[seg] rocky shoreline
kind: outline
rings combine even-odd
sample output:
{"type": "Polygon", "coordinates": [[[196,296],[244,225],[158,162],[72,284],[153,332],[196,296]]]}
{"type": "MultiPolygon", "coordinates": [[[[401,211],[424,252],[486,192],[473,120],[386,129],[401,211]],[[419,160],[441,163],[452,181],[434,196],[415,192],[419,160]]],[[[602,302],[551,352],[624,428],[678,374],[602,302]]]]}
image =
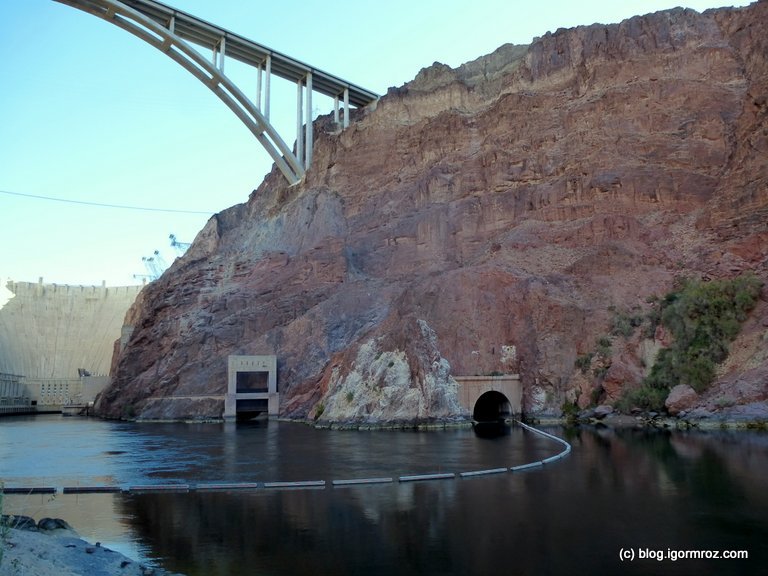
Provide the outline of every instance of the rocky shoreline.
{"type": "Polygon", "coordinates": [[[626,414],[615,411],[611,406],[603,405],[581,411],[576,414],[557,416],[541,416],[526,418],[526,422],[548,425],[589,425],[616,428],[644,428],[648,427],[687,430],[691,429],[710,430],[726,429],[733,430],[743,429],[758,430],[768,430],[768,404],[761,401],[749,404],[731,407],[725,410],[713,412],[702,409],[679,413],[675,415],[654,412],[626,414]]]}
{"type": "Polygon", "coordinates": [[[37,522],[26,516],[3,516],[0,520],[0,544],[3,553],[0,557],[0,576],[16,576],[30,574],[38,576],[153,576],[175,576],[162,569],[139,563],[117,552],[103,546],[98,542],[93,544],[81,539],[68,523],[60,519],[44,518],[37,522]]]}
{"type": "MultiPolygon", "coordinates": [[[[712,414],[706,417],[698,416],[687,417],[684,415],[672,416],[655,412],[629,415],[612,411],[607,412],[594,409],[585,410],[574,416],[563,416],[547,415],[520,417],[521,421],[534,425],[558,425],[567,427],[584,425],[614,428],[660,428],[686,430],[692,429],[707,430],[730,429],[768,430],[768,406],[761,405],[766,415],[742,417],[735,415],[712,414]]],[[[308,421],[282,420],[288,422],[303,423],[319,429],[358,431],[379,430],[417,430],[422,431],[472,427],[476,423],[470,420],[424,423],[393,423],[327,422],[319,423],[308,421]]]]}
{"type": "MultiPolygon", "coordinates": [[[[723,411],[708,411],[702,408],[672,415],[664,413],[650,412],[641,412],[626,414],[616,411],[612,406],[604,405],[579,411],[575,414],[548,414],[522,415],[518,418],[525,423],[533,424],[573,426],[571,425],[592,425],[612,427],[646,427],[707,430],[714,429],[749,429],[768,430],[768,404],[760,401],[748,404],[733,406],[723,411]]],[[[317,429],[356,431],[383,430],[418,430],[422,431],[472,427],[475,422],[469,418],[448,419],[379,421],[341,420],[335,421],[292,418],[277,418],[281,422],[307,425],[317,429]]],[[[224,419],[207,418],[196,420],[167,420],[155,419],[127,420],[138,424],[147,423],[159,423],[222,424],[224,419]]]]}

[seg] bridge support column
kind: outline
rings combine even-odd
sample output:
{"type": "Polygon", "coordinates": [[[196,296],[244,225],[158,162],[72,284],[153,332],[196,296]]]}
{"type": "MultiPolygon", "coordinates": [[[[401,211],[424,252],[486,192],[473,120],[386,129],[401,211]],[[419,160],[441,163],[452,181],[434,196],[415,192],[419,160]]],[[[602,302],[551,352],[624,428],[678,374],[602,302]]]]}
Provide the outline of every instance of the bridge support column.
{"type": "Polygon", "coordinates": [[[300,163],[303,163],[303,154],[304,150],[303,133],[303,80],[297,80],[297,109],[296,132],[296,156],[300,163]]]}
{"type": "Polygon", "coordinates": [[[256,107],[268,122],[270,115],[271,71],[271,56],[267,55],[264,61],[257,66],[256,107]],[[264,92],[263,103],[262,107],[262,92],[264,92]],[[264,76],[264,80],[262,82],[262,76],[264,76]]]}
{"type": "Polygon", "coordinates": [[[313,79],[312,72],[308,72],[304,78],[297,81],[297,87],[296,156],[305,169],[308,169],[311,163],[313,147],[313,129],[312,106],[313,79]]]}
{"type": "Polygon", "coordinates": [[[257,109],[263,113],[262,102],[262,75],[263,71],[261,63],[257,68],[256,89],[256,96],[255,105],[257,109]]]}
{"type": "Polygon", "coordinates": [[[349,113],[349,88],[345,88],[343,96],[344,100],[344,128],[348,127],[350,122],[349,113]]]}
{"type": "Polygon", "coordinates": [[[224,74],[224,64],[226,48],[226,37],[222,36],[220,40],[213,48],[212,63],[214,67],[218,68],[221,73],[224,74]]]}
{"type": "Polygon", "coordinates": [[[339,111],[339,96],[337,95],[335,96],[334,97],[334,122],[337,126],[338,125],[340,120],[339,111]]]}
{"type": "Polygon", "coordinates": [[[304,163],[305,169],[309,169],[312,160],[313,144],[312,99],[312,94],[313,90],[312,83],[312,72],[309,72],[306,77],[306,111],[305,134],[305,159],[304,163]]]}
{"type": "Polygon", "coordinates": [[[264,106],[264,116],[268,121],[270,117],[271,84],[271,75],[272,59],[271,55],[266,56],[265,71],[265,83],[264,106]]]}
{"type": "Polygon", "coordinates": [[[340,122],[340,95],[343,99],[343,111],[344,115],[343,128],[347,128],[350,122],[349,109],[349,89],[345,88],[341,94],[334,95],[334,123],[339,126],[340,122]]]}

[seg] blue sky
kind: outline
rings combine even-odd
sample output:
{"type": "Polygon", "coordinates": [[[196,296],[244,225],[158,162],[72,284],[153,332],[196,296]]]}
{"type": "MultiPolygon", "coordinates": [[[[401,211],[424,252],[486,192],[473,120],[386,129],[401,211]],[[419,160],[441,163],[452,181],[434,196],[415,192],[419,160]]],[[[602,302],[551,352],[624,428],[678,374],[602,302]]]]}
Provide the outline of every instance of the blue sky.
{"type": "MultiPolygon", "coordinates": [[[[40,277],[54,283],[126,285],[142,282],[133,275],[145,273],[141,258],[158,249],[168,262],[175,256],[167,238],[172,232],[182,241],[191,241],[212,213],[244,201],[270,168],[272,160],[235,116],[210,91],[170,59],[128,33],[93,16],[51,0],[0,0],[0,167],[0,280],[35,281],[40,277]],[[10,193],[159,209],[204,212],[200,214],[107,208],[29,198],[10,193]]],[[[170,0],[169,4],[381,94],[412,79],[420,69],[437,61],[456,66],[490,52],[506,42],[522,44],[560,27],[616,22],[631,16],[682,5],[701,11],[725,4],[714,0],[608,0],[556,1],[480,0],[458,2],[445,0],[333,3],[315,1],[273,2],[230,0],[170,0]]],[[[295,87],[273,81],[273,121],[285,130],[289,144],[295,137],[295,87]]],[[[255,73],[228,60],[225,71],[248,93],[249,83],[255,93],[255,73]]],[[[315,114],[331,112],[332,103],[315,97],[315,114]]]]}

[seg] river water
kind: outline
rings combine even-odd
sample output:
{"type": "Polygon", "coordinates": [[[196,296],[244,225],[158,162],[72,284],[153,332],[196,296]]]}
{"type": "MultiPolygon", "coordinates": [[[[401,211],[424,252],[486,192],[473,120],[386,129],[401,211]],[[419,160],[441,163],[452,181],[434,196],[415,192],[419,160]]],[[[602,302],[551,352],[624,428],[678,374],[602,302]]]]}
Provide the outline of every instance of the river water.
{"type": "Polygon", "coordinates": [[[573,444],[570,456],[530,471],[441,480],[398,482],[403,475],[469,471],[514,466],[552,456],[563,448],[556,443],[515,426],[488,434],[469,429],[433,431],[320,431],[304,425],[263,420],[240,424],[133,424],[53,416],[0,418],[0,477],[7,487],[48,486],[60,488],[56,495],[5,495],[3,512],[66,518],[83,537],[152,564],[189,575],[497,574],[768,574],[768,434],[757,432],[671,432],[667,431],[545,428],[573,444]],[[251,491],[194,491],[182,493],[61,494],[61,486],[231,483],[354,479],[393,476],[394,483],[302,489],[259,488],[251,491]],[[747,551],[748,559],[670,559],[687,550],[703,556],[715,551],[747,551]]]}

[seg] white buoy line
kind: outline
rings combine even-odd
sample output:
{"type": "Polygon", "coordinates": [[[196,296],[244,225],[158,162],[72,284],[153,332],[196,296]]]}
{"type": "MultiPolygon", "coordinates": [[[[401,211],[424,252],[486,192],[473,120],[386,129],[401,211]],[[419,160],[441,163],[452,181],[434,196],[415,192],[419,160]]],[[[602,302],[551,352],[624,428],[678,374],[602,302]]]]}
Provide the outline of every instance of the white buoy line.
{"type": "Polygon", "coordinates": [[[228,491],[271,489],[323,489],[329,486],[336,487],[393,483],[397,481],[401,483],[474,477],[511,472],[518,472],[535,469],[562,459],[571,452],[571,445],[565,440],[519,421],[514,421],[524,429],[561,444],[564,448],[559,453],[544,459],[515,466],[460,472],[446,472],[405,475],[394,477],[383,477],[325,480],[258,482],[177,484],[158,484],[119,486],[69,486],[61,488],[53,487],[3,487],[1,491],[6,494],[54,494],[60,491],[64,494],[115,493],[140,493],[228,491]]]}

